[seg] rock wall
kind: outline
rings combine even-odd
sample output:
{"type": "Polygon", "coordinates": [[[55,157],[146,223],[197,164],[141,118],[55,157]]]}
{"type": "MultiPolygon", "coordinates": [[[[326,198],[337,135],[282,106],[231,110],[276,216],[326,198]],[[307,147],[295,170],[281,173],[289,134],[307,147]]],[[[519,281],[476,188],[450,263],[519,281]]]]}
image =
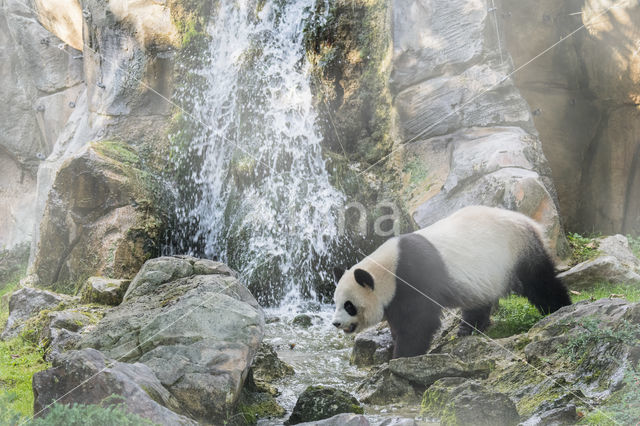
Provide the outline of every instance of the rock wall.
{"type": "Polygon", "coordinates": [[[0,250],[12,248],[18,244],[31,240],[36,219],[34,208],[36,200],[36,175],[39,164],[52,152],[56,141],[83,90],[82,54],[48,31],[39,23],[37,14],[32,3],[8,0],[0,4],[0,55],[3,59],[0,64],[0,70],[4,83],[0,89],[0,168],[0,197],[3,201],[0,205],[0,250]]]}
{"type": "Polygon", "coordinates": [[[544,224],[550,243],[562,255],[566,245],[564,239],[551,172],[541,146],[527,102],[508,75],[512,68],[510,55],[502,44],[495,10],[490,10],[490,2],[482,0],[423,0],[419,1],[395,0],[393,4],[394,13],[393,39],[394,43],[392,80],[402,137],[403,195],[407,208],[418,226],[427,226],[465,205],[478,204],[503,207],[522,212],[544,224]]]}
{"type": "Polygon", "coordinates": [[[563,2],[541,0],[534,7],[528,2],[497,1],[499,22],[504,31],[504,40],[517,68],[523,67],[514,76],[514,81],[534,111],[534,121],[550,164],[560,203],[561,212],[569,229],[585,233],[596,231],[606,233],[640,233],[640,175],[638,161],[640,157],[640,118],[639,105],[640,59],[638,54],[640,35],[640,5],[632,1],[620,1],[610,10],[612,3],[600,0],[575,0],[563,2]],[[557,42],[556,47],[529,64],[529,61],[557,42]]]}
{"type": "MultiPolygon", "coordinates": [[[[42,275],[44,285],[51,285],[60,277],[79,279],[104,270],[106,258],[99,253],[105,242],[122,240],[143,226],[139,220],[141,203],[149,212],[149,203],[159,206],[154,193],[140,191],[125,202],[130,208],[129,220],[122,220],[121,215],[113,218],[117,223],[110,227],[101,222],[104,217],[96,213],[110,208],[109,192],[93,191],[100,187],[110,187],[112,177],[106,167],[98,167],[64,184],[63,170],[75,170],[88,144],[95,141],[115,141],[131,148],[139,159],[134,169],[145,175],[159,173],[168,145],[166,130],[171,110],[172,81],[176,52],[180,51],[181,35],[171,7],[153,2],[100,1],[64,2],[34,0],[26,3],[8,0],[0,8],[0,47],[4,59],[0,70],[9,80],[0,90],[0,98],[6,101],[0,104],[0,161],[3,171],[0,181],[0,251],[31,240],[31,272],[42,275]],[[92,229],[93,239],[80,246],[76,262],[69,263],[69,255],[82,233],[81,229],[92,229]],[[94,206],[93,217],[77,213],[88,205],[94,206]],[[97,263],[90,258],[103,258],[97,263]]],[[[126,274],[131,276],[153,252],[140,256],[139,244],[133,243],[125,257],[139,259],[126,274]]],[[[128,183],[121,179],[126,193],[141,182],[128,183]]],[[[182,8],[180,2],[172,2],[172,8],[182,8]]]]}

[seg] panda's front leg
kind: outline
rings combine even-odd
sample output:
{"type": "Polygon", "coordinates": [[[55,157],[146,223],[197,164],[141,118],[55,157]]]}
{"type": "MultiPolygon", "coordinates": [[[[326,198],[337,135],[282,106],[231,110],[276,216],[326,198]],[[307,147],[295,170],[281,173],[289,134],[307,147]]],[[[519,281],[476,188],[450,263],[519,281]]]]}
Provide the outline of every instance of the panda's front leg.
{"type": "Polygon", "coordinates": [[[419,356],[425,354],[428,350],[435,333],[439,328],[441,324],[440,316],[441,312],[441,308],[432,308],[416,317],[408,318],[401,324],[393,324],[390,320],[390,324],[394,338],[394,349],[393,358],[408,357],[419,356]]]}

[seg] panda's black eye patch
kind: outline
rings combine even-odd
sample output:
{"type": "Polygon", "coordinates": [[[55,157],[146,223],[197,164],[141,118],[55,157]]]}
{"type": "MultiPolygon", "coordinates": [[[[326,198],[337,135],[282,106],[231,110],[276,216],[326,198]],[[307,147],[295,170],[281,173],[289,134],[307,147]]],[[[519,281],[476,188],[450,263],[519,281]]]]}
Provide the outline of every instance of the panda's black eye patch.
{"type": "Polygon", "coordinates": [[[344,308],[347,313],[352,316],[354,316],[357,314],[357,310],[353,303],[349,301],[348,301],[344,303],[344,308]]]}

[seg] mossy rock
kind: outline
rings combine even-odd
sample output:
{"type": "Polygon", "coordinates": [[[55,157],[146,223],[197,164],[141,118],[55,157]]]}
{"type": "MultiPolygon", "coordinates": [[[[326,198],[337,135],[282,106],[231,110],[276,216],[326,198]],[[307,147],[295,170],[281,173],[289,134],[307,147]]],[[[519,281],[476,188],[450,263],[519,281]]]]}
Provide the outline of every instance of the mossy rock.
{"type": "Polygon", "coordinates": [[[421,410],[422,415],[438,417],[443,425],[465,425],[469,424],[480,425],[515,425],[519,423],[520,418],[513,402],[505,395],[488,389],[476,381],[472,381],[462,378],[444,378],[437,381],[425,392],[422,403],[421,410]]]}
{"type": "Polygon", "coordinates": [[[282,418],[286,413],[284,408],[278,404],[274,397],[268,393],[258,392],[258,393],[244,394],[240,402],[239,402],[236,415],[242,417],[245,423],[251,425],[256,424],[259,419],[272,418],[282,418]]]}
{"type": "Polygon", "coordinates": [[[315,386],[309,386],[301,395],[298,399],[291,415],[285,424],[290,425],[306,422],[316,421],[332,417],[341,413],[347,413],[364,414],[363,408],[355,397],[344,391],[329,387],[315,386]]]}

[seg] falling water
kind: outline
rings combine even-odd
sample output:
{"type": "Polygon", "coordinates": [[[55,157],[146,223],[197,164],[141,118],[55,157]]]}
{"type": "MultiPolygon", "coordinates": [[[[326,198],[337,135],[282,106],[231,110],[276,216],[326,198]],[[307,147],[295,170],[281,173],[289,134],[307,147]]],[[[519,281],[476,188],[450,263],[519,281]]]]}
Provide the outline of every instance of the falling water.
{"type": "MultiPolygon", "coordinates": [[[[211,38],[205,67],[196,73],[202,87],[193,107],[193,116],[198,125],[187,149],[182,148],[181,161],[189,163],[186,190],[194,191],[191,201],[179,202],[177,217],[191,235],[182,235],[182,251],[219,258],[238,270],[262,303],[281,303],[302,297],[315,297],[315,286],[330,279],[325,271],[340,241],[336,215],[345,197],[332,187],[321,152],[321,137],[315,125],[316,120],[309,80],[309,70],[302,43],[304,19],[314,0],[284,2],[276,0],[258,4],[245,0],[222,0],[218,5],[208,29],[211,38]]],[[[193,96],[193,91],[184,91],[181,96],[193,96]]]]}

